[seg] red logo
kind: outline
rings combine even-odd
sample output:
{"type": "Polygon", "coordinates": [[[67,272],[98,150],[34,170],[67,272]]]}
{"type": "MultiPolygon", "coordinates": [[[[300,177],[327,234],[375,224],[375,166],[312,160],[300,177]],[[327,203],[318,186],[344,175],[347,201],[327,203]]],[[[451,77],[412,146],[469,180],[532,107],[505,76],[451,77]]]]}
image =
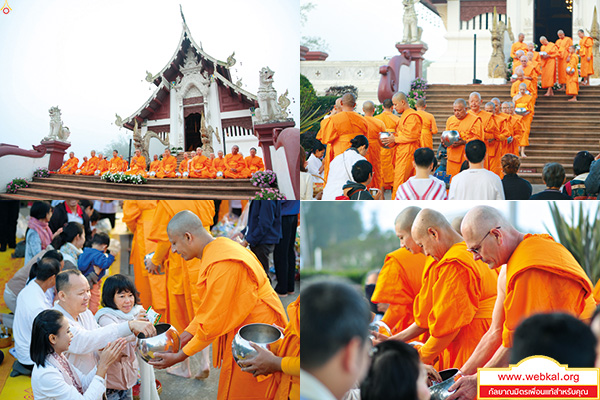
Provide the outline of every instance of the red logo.
{"type": "Polygon", "coordinates": [[[11,8],[8,4],[8,0],[5,0],[5,2],[1,9],[2,13],[6,15],[7,14],[9,14],[12,9],[11,8]]]}

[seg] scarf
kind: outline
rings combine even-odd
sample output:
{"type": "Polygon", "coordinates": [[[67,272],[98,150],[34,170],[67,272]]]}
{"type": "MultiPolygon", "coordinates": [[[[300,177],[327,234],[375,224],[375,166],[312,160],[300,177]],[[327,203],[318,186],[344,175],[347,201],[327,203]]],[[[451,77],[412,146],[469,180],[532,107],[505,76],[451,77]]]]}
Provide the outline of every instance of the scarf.
{"type": "Polygon", "coordinates": [[[28,223],[28,228],[33,229],[39,236],[41,240],[41,248],[45,250],[52,240],[52,232],[48,225],[48,222],[39,220],[34,217],[30,217],[28,223]]]}
{"type": "Polygon", "coordinates": [[[79,256],[83,253],[83,250],[77,248],[76,246],[69,242],[70,243],[65,243],[62,247],[61,245],[60,251],[63,255],[71,259],[75,266],[77,266],[77,260],[79,256]]]}
{"type": "Polygon", "coordinates": [[[140,311],[143,311],[143,307],[139,305],[135,305],[127,314],[120,310],[108,307],[104,307],[98,310],[95,316],[96,321],[99,321],[100,317],[104,315],[111,315],[116,317],[120,319],[129,321],[134,320],[137,315],[138,315],[140,311]]]}
{"type": "Polygon", "coordinates": [[[77,374],[73,371],[69,362],[63,354],[58,355],[55,351],[46,357],[46,361],[50,364],[57,368],[61,373],[66,383],[76,388],[80,394],[84,394],[81,382],[77,374]]]}

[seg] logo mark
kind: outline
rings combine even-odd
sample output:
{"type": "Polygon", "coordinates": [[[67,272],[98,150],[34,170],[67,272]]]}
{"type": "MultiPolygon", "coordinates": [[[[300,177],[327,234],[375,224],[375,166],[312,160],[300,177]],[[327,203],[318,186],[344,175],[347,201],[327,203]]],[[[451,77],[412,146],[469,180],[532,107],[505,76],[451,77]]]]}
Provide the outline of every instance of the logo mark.
{"type": "Polygon", "coordinates": [[[11,8],[8,4],[8,0],[5,0],[5,2],[1,9],[2,13],[6,15],[7,14],[12,10],[11,8]]]}

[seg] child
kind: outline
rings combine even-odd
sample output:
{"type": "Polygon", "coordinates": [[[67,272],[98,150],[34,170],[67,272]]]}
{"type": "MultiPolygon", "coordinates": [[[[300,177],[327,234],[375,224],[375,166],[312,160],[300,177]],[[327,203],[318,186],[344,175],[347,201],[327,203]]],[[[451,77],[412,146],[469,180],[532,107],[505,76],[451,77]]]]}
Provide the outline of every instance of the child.
{"type": "Polygon", "coordinates": [[[344,196],[348,197],[351,200],[374,200],[373,196],[368,192],[367,187],[372,182],[372,164],[365,160],[359,160],[353,165],[351,173],[354,181],[348,180],[346,184],[343,186],[344,196]]]}
{"type": "Polygon", "coordinates": [[[94,314],[98,311],[100,296],[100,286],[101,280],[105,274],[107,269],[111,266],[114,261],[114,256],[107,250],[110,243],[110,239],[108,235],[104,233],[96,233],[91,242],[91,247],[83,249],[83,253],[78,257],[78,268],[88,280],[91,288],[91,295],[89,303],[89,308],[94,314]]]}
{"type": "Polygon", "coordinates": [[[399,186],[395,198],[397,200],[446,200],[447,198],[444,182],[431,175],[434,168],[435,155],[432,149],[426,147],[417,149],[414,153],[414,158],[413,165],[416,171],[415,176],[410,177],[408,181],[399,186]]]}

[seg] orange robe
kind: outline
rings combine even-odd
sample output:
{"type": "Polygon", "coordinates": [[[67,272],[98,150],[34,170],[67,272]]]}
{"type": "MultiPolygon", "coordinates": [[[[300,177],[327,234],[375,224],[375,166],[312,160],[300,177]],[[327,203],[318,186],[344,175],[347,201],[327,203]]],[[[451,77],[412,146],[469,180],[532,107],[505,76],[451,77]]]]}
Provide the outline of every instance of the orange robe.
{"type": "Polygon", "coordinates": [[[530,61],[524,69],[524,75],[532,78],[532,80],[526,80],[531,83],[531,89],[528,85],[528,90],[530,90],[532,96],[537,100],[538,94],[538,79],[541,74],[541,62],[530,61]]]}
{"type": "Polygon", "coordinates": [[[250,177],[250,171],[247,167],[246,163],[242,155],[238,153],[239,154],[234,155],[231,153],[224,156],[225,170],[223,174],[225,178],[239,179],[248,178],[250,177]],[[237,170],[237,172],[230,171],[232,168],[237,170]]]}
{"type": "Polygon", "coordinates": [[[515,108],[520,107],[524,107],[528,109],[530,113],[522,117],[521,121],[523,128],[523,134],[520,139],[519,146],[529,146],[529,137],[531,125],[534,114],[535,104],[535,100],[532,96],[528,95],[524,95],[515,101],[515,108]]]}
{"type": "Polygon", "coordinates": [[[589,319],[593,313],[596,306],[593,296],[593,289],[592,284],[582,268],[567,249],[546,234],[527,234],[512,254],[507,264],[507,278],[506,297],[504,303],[505,320],[503,325],[502,340],[503,347],[512,348],[513,333],[522,320],[534,314],[553,312],[565,312],[585,320],[589,319]]]}
{"type": "Polygon", "coordinates": [[[323,161],[324,169],[324,178],[327,180],[329,169],[329,164],[337,155],[341,154],[346,150],[351,147],[351,139],[358,135],[362,135],[367,136],[368,130],[367,122],[364,117],[353,111],[343,111],[323,120],[321,124],[321,128],[316,137],[322,144],[327,145],[327,150],[323,161]]]}
{"type": "Polygon", "coordinates": [[[519,145],[521,138],[523,134],[522,117],[519,115],[514,114],[510,116],[509,123],[511,126],[513,139],[511,143],[505,142],[504,146],[503,154],[507,154],[509,153],[518,156],[519,152],[519,145]]]}
{"type": "Polygon", "coordinates": [[[212,167],[210,159],[203,155],[199,156],[198,155],[190,160],[190,166],[189,168],[190,178],[216,178],[216,172],[212,167]]]}
{"type": "Polygon", "coordinates": [[[149,172],[153,172],[156,174],[158,171],[159,170],[161,161],[159,160],[155,160],[157,161],[153,161],[150,163],[149,172]]]}
{"type": "Polygon", "coordinates": [[[190,160],[184,158],[179,165],[179,166],[178,170],[181,175],[182,179],[183,178],[183,174],[184,172],[188,172],[189,174],[189,166],[190,160]]]}
{"type": "Polygon", "coordinates": [[[98,166],[98,170],[100,170],[100,176],[109,170],[109,161],[106,159],[102,159],[101,161],[100,159],[98,166]]]}
{"type": "Polygon", "coordinates": [[[157,178],[176,178],[177,161],[176,157],[173,156],[164,157],[160,162],[159,168],[156,173],[157,178]]]}
{"type": "Polygon", "coordinates": [[[270,400],[300,400],[300,381],[299,377],[300,373],[300,295],[296,300],[289,304],[287,311],[289,322],[284,331],[284,337],[275,355],[282,358],[281,364],[282,372],[273,373],[273,378],[267,391],[266,398],[270,400]]]}
{"type": "MultiPolygon", "coordinates": [[[[567,75],[566,82],[566,94],[570,96],[576,96],[579,92],[579,76],[578,69],[579,57],[575,54],[570,54],[570,60],[567,64],[567,66],[572,67],[574,70],[573,74],[567,75]]],[[[565,74],[566,72],[566,65],[565,67],[565,74]]]]}
{"type": "Polygon", "coordinates": [[[121,157],[117,156],[112,158],[111,159],[109,163],[109,172],[111,173],[115,173],[122,172],[123,160],[121,157]]]}
{"type": "MultiPolygon", "coordinates": [[[[382,166],[383,180],[385,188],[392,188],[394,179],[394,156],[395,150],[394,148],[388,149],[381,146],[380,158],[382,166]]],[[[383,112],[375,116],[375,118],[380,119],[386,125],[386,131],[390,132],[394,134],[400,119],[397,115],[389,111],[383,111],[383,112]]]]}
{"type": "Polygon", "coordinates": [[[453,245],[438,262],[434,262],[424,271],[422,287],[415,301],[414,310],[415,321],[418,326],[429,330],[430,336],[426,343],[419,351],[422,361],[426,364],[432,364],[436,357],[441,354],[439,369],[460,368],[469,358],[482,337],[490,327],[493,309],[497,292],[497,274],[481,261],[474,261],[472,254],[468,252],[464,241],[453,245]]]}
{"type": "Polygon", "coordinates": [[[423,123],[420,115],[414,110],[409,108],[402,113],[400,120],[396,128],[395,146],[394,175],[394,183],[392,193],[396,193],[398,187],[409,179],[414,173],[413,163],[415,150],[419,148],[420,144],[423,123]]]}
{"type": "Polygon", "coordinates": [[[420,143],[420,147],[427,147],[433,149],[433,141],[432,136],[438,133],[438,129],[436,124],[435,117],[430,113],[423,110],[417,110],[417,112],[422,118],[423,122],[421,139],[420,143]]]}
{"type": "Polygon", "coordinates": [[[527,90],[533,95],[535,86],[534,82],[526,79],[522,80],[517,80],[511,84],[511,98],[515,96],[515,95],[519,93],[520,88],[519,88],[521,83],[525,83],[527,86],[527,90]]]}
{"type": "Polygon", "coordinates": [[[81,165],[76,169],[79,170],[79,174],[81,174],[81,170],[82,172],[86,167],[87,169],[87,167],[89,160],[84,161],[81,165]]]}
{"type": "Polygon", "coordinates": [[[559,50],[557,46],[552,42],[548,42],[548,44],[541,47],[541,52],[545,52],[548,54],[548,58],[542,58],[541,64],[542,72],[542,88],[546,89],[553,86],[556,81],[556,58],[559,54],[559,50]]]}
{"type": "Polygon", "coordinates": [[[183,352],[189,356],[197,353],[212,343],[213,347],[213,367],[220,367],[218,394],[217,399],[265,399],[267,390],[273,378],[254,378],[250,373],[242,372],[232,356],[232,341],[239,328],[251,323],[263,323],[285,326],[288,322],[282,305],[259,261],[250,250],[227,238],[219,237],[206,245],[203,252],[197,277],[193,282],[200,301],[193,320],[184,330],[194,335],[188,344],[183,347],[183,352]]]}
{"type": "Polygon", "coordinates": [[[94,175],[96,170],[100,169],[99,168],[100,159],[98,157],[94,156],[88,160],[87,164],[81,171],[81,175],[94,175]]]}
{"type": "Polygon", "coordinates": [[[526,55],[528,51],[528,46],[524,42],[520,42],[518,41],[514,43],[513,43],[511,47],[511,53],[510,55],[512,59],[513,57],[513,72],[514,72],[517,66],[521,65],[520,61],[515,53],[519,50],[523,50],[525,54],[526,55]]]}
{"type": "Polygon", "coordinates": [[[558,48],[558,55],[557,59],[558,71],[558,81],[561,85],[567,83],[567,75],[566,71],[567,63],[566,59],[569,54],[568,48],[573,45],[573,40],[569,37],[566,36],[562,39],[557,39],[555,43],[558,48]]]}
{"type": "Polygon", "coordinates": [[[421,253],[413,255],[410,251],[404,248],[400,248],[386,255],[385,260],[378,277],[376,286],[371,299],[372,303],[387,303],[389,306],[382,319],[390,328],[393,334],[397,334],[407,328],[414,322],[413,307],[415,299],[420,290],[422,285],[421,281],[426,260],[433,260],[421,253]]]}
{"type": "Polygon", "coordinates": [[[265,170],[265,166],[261,157],[257,156],[251,157],[253,156],[247,156],[245,159],[246,164],[251,174],[252,174],[258,171],[263,171],[265,170]]]}
{"type": "Polygon", "coordinates": [[[579,55],[581,58],[581,77],[585,78],[590,75],[594,75],[593,62],[593,39],[590,37],[583,37],[579,42],[580,49],[579,50],[579,55]],[[587,57],[590,57],[590,61],[587,61],[587,57]]]}
{"type": "Polygon", "coordinates": [[[69,158],[60,168],[57,173],[60,174],[74,174],[78,168],[78,162],[79,162],[78,158],[74,157],[73,158],[69,158]]]}
{"type": "Polygon", "coordinates": [[[122,172],[126,172],[128,168],[128,166],[129,166],[127,161],[123,159],[122,164],[121,170],[122,172]]]}
{"type": "Polygon", "coordinates": [[[598,305],[600,302],[600,279],[596,284],[593,289],[593,295],[594,299],[598,305]]]}
{"type": "Polygon", "coordinates": [[[139,157],[137,156],[132,157],[131,162],[131,169],[125,172],[128,175],[141,175],[145,177],[147,176],[146,169],[146,162],[145,157],[140,155],[139,157]]]}
{"type": "Polygon", "coordinates": [[[214,170],[218,172],[219,171],[224,172],[226,168],[225,162],[225,158],[220,158],[216,157],[212,162],[212,166],[214,170]]]}
{"type": "Polygon", "coordinates": [[[369,143],[366,159],[372,164],[373,170],[373,178],[371,183],[367,188],[380,188],[384,187],[383,176],[383,171],[381,161],[381,144],[378,133],[386,131],[386,126],[382,121],[374,117],[364,116],[368,126],[368,131],[367,136],[369,143]]]}
{"type": "MultiPolygon", "coordinates": [[[[470,113],[469,112],[461,121],[453,115],[448,118],[446,125],[446,130],[455,130],[459,132],[462,140],[466,142],[476,139],[480,139],[482,136],[482,125],[481,118],[470,113]]],[[[454,176],[459,173],[461,165],[466,159],[464,149],[464,145],[460,145],[455,147],[451,146],[447,148],[447,159],[446,174],[449,175],[454,176]]]]}
{"type": "Polygon", "coordinates": [[[489,157],[490,153],[489,146],[489,141],[497,138],[499,134],[499,130],[493,118],[493,114],[483,110],[481,108],[478,114],[470,110],[468,112],[481,118],[482,122],[482,135],[479,139],[483,141],[486,145],[486,152],[484,166],[487,169],[489,169],[489,157]]]}
{"type": "Polygon", "coordinates": [[[500,113],[492,117],[498,129],[498,133],[495,139],[487,141],[488,161],[488,169],[496,174],[501,178],[504,176],[501,164],[501,157],[505,154],[503,153],[504,145],[508,137],[512,136],[512,128],[509,122],[509,115],[500,113]]]}

